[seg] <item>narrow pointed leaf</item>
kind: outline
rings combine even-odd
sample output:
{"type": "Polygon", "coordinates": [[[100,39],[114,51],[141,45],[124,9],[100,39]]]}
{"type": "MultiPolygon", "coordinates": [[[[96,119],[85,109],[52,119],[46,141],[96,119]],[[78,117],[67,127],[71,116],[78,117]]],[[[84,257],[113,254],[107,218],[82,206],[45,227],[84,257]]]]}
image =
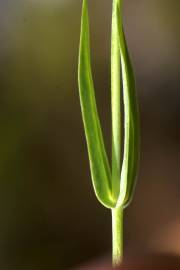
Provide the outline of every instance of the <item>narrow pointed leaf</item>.
{"type": "Polygon", "coordinates": [[[124,148],[122,168],[121,172],[120,185],[120,192],[118,200],[117,206],[123,205],[124,207],[128,204],[131,199],[136,181],[135,180],[136,177],[139,158],[139,118],[136,91],[135,81],[132,67],[131,63],[124,34],[123,29],[120,12],[120,6],[117,10],[117,14],[119,30],[119,46],[121,58],[122,75],[123,89],[124,111],[124,148]]]}
{"type": "Polygon", "coordinates": [[[90,56],[89,33],[89,24],[88,13],[87,0],[83,0],[82,14],[81,23],[81,32],[80,41],[79,56],[78,79],[80,100],[83,119],[87,144],[90,163],[91,175],[95,192],[98,199],[103,205],[109,208],[114,207],[115,203],[112,196],[111,187],[111,174],[109,165],[106,153],[99,119],[97,109],[94,91],[94,88],[91,71],[90,56]]]}

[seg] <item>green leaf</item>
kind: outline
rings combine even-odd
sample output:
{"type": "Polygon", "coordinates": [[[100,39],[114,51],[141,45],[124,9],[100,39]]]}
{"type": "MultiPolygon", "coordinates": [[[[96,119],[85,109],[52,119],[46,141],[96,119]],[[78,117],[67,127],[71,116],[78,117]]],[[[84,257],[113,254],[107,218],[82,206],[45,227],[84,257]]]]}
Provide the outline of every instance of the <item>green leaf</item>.
{"type": "Polygon", "coordinates": [[[121,58],[122,77],[123,89],[124,113],[124,148],[122,168],[121,172],[120,185],[120,191],[117,206],[124,206],[124,207],[128,204],[132,197],[135,184],[135,179],[136,177],[139,158],[139,117],[137,101],[136,93],[136,89],[134,75],[128,51],[123,29],[122,22],[122,17],[120,11],[120,7],[118,4],[117,12],[117,16],[118,20],[117,21],[119,32],[119,46],[121,58]]]}
{"type": "Polygon", "coordinates": [[[82,14],[81,23],[81,34],[80,39],[79,58],[78,77],[79,87],[79,91],[81,107],[86,138],[90,163],[91,174],[93,182],[94,189],[97,197],[100,202],[106,207],[111,208],[115,206],[115,202],[112,195],[111,186],[111,174],[109,165],[105,149],[101,128],[95,99],[94,88],[91,71],[90,56],[89,33],[89,24],[88,13],[87,0],[83,0],[82,14]]]}

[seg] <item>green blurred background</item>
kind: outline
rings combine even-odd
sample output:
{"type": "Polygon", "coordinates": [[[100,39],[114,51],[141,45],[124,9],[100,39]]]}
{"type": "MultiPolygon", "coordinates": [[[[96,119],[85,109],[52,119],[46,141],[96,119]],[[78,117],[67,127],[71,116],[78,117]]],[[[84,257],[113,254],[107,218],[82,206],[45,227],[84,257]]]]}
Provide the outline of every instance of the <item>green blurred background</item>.
{"type": "MultiPolygon", "coordinates": [[[[2,269],[39,269],[69,269],[96,258],[111,255],[111,217],[109,211],[100,206],[94,195],[91,182],[85,141],[79,105],[77,79],[77,64],[81,6],[81,0],[1,0],[0,5],[0,149],[0,264],[2,269]]],[[[124,17],[125,29],[136,76],[141,116],[141,134],[142,140],[140,169],[135,197],[125,215],[125,254],[138,254],[162,251],[180,254],[180,173],[180,49],[179,18],[180,0],[124,0],[124,17]]],[[[93,73],[99,110],[106,139],[106,146],[110,153],[110,37],[111,19],[111,0],[90,0],[91,40],[93,73]]]]}

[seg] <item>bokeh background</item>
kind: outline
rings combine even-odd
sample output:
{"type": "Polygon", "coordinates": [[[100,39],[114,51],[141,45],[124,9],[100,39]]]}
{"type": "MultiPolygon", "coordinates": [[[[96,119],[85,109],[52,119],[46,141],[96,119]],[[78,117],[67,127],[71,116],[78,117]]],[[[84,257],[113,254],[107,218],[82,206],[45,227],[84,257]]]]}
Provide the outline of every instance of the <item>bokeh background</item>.
{"type": "MultiPolygon", "coordinates": [[[[0,264],[2,269],[39,269],[72,269],[76,266],[99,257],[109,256],[111,252],[111,216],[109,211],[100,206],[94,195],[91,182],[85,141],[79,105],[77,79],[77,64],[81,6],[81,0],[0,0],[0,7],[0,264]]],[[[141,160],[137,187],[133,201],[125,214],[125,254],[139,254],[159,251],[180,254],[180,76],[180,36],[179,31],[180,19],[179,14],[180,0],[125,0],[123,9],[125,29],[136,77],[141,116],[141,160]]],[[[90,0],[92,65],[98,105],[108,151],[110,152],[110,52],[111,0],[90,0]]]]}

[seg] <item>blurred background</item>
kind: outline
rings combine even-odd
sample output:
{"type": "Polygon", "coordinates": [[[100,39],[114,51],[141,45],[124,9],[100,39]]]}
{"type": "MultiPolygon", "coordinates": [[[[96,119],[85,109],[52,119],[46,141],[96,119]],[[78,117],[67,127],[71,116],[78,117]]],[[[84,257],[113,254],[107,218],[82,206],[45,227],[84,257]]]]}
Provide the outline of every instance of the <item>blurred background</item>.
{"type": "MultiPolygon", "coordinates": [[[[0,264],[3,269],[39,269],[72,269],[76,266],[99,257],[109,256],[111,252],[111,213],[101,206],[96,199],[92,187],[79,103],[77,80],[77,66],[81,5],[82,0],[0,0],[0,7],[0,264]]],[[[180,254],[180,85],[180,49],[179,18],[180,0],[125,0],[123,6],[125,30],[136,76],[141,116],[141,156],[139,176],[134,199],[125,213],[125,254],[139,254],[159,251],[180,254]]],[[[91,41],[93,73],[99,112],[101,117],[107,148],[110,154],[110,120],[110,49],[111,7],[112,1],[108,0],[89,0],[91,27],[91,41]]]]}

